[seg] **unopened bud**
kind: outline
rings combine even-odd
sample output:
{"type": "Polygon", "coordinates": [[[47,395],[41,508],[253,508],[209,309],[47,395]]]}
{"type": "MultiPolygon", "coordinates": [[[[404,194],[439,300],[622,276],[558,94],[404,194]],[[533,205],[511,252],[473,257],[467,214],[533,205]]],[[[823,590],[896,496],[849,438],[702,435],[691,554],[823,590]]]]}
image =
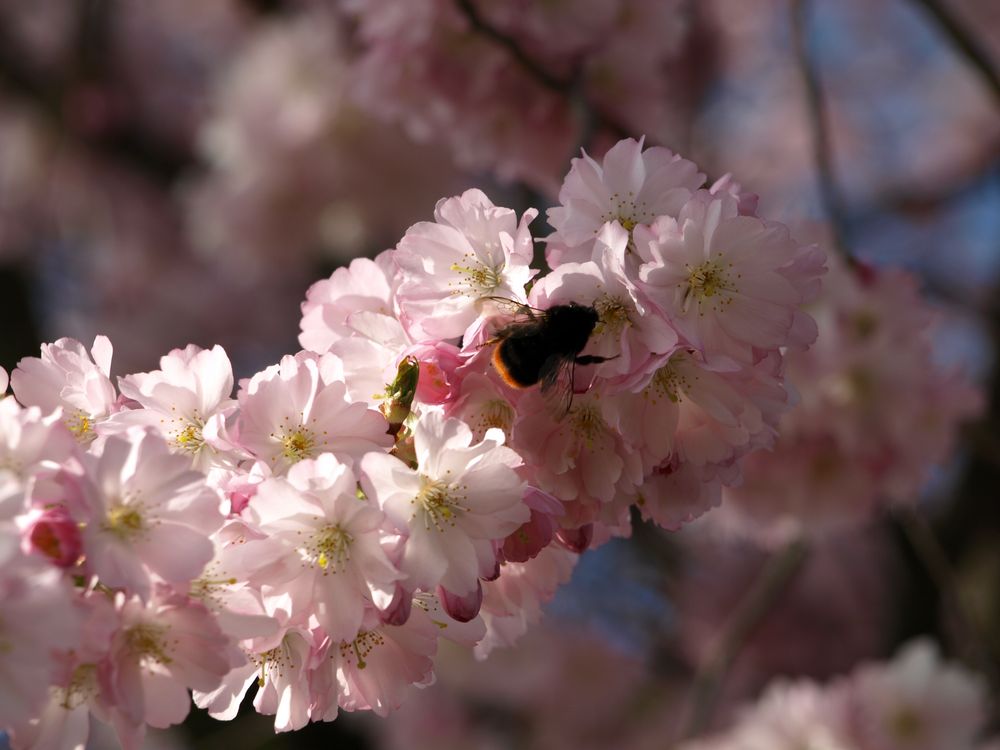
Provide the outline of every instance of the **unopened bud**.
{"type": "Polygon", "coordinates": [[[413,357],[406,357],[399,363],[395,379],[385,388],[385,400],[380,408],[389,423],[389,434],[396,436],[410,413],[419,378],[419,362],[413,357]]]}

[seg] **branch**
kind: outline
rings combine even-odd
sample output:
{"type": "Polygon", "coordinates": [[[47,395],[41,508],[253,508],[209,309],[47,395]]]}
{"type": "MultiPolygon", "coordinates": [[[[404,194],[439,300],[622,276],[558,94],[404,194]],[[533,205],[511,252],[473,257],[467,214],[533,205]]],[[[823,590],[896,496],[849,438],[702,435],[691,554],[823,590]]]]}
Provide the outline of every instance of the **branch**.
{"type": "Polygon", "coordinates": [[[485,36],[506,49],[511,56],[528,72],[546,87],[558,94],[568,94],[572,88],[572,82],[563,80],[551,74],[525,51],[515,39],[495,28],[482,17],[472,0],[457,0],[460,9],[475,31],[485,36]]]}
{"type": "Polygon", "coordinates": [[[1000,104],[1000,74],[995,70],[987,52],[979,43],[962,25],[941,0],[912,0],[925,10],[940,27],[942,31],[967,60],[980,74],[1000,104]]]}
{"type": "Polygon", "coordinates": [[[813,156],[816,170],[821,203],[830,223],[835,250],[853,267],[857,265],[857,261],[849,249],[847,212],[835,180],[830,139],[826,118],[826,106],[818,71],[808,49],[807,36],[806,0],[792,0],[791,13],[794,49],[805,87],[807,109],[813,137],[813,156]]]}
{"type": "Polygon", "coordinates": [[[596,126],[604,128],[618,138],[626,138],[632,136],[631,129],[608,113],[593,107],[583,94],[582,76],[579,69],[569,78],[564,79],[554,75],[528,53],[516,39],[493,26],[480,13],[473,0],[457,0],[458,7],[470,24],[473,30],[488,38],[506,50],[522,68],[546,88],[556,94],[567,98],[577,111],[582,123],[582,129],[589,139],[587,131],[596,126]]]}
{"type": "Polygon", "coordinates": [[[802,539],[795,539],[770,557],[741,601],[721,634],[711,655],[701,666],[695,676],[691,702],[692,706],[684,737],[691,738],[703,732],[709,724],[717,702],[725,676],[746,643],[782,596],[801,568],[807,557],[808,547],[802,539]]]}
{"type": "Polygon", "coordinates": [[[951,614],[955,630],[956,642],[965,654],[966,661],[984,672],[994,686],[1000,685],[1000,675],[998,671],[998,663],[981,629],[971,616],[961,599],[955,581],[955,574],[950,560],[927,519],[915,508],[902,506],[894,509],[894,515],[903,531],[912,550],[926,570],[939,595],[951,614]]]}

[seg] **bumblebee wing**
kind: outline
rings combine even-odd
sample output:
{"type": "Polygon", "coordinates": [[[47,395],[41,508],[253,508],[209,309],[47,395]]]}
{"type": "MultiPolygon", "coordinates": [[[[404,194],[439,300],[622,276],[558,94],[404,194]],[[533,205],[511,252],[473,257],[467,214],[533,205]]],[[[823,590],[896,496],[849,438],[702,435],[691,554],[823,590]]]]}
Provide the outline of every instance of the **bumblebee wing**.
{"type": "Polygon", "coordinates": [[[558,419],[564,418],[572,406],[573,394],[573,385],[570,371],[573,366],[573,359],[565,356],[553,354],[546,358],[540,370],[540,391],[548,399],[558,419]]]}
{"type": "Polygon", "coordinates": [[[526,316],[533,317],[535,313],[544,312],[527,304],[510,298],[490,295],[480,298],[480,303],[484,302],[488,302],[493,305],[500,314],[511,316],[526,316]]]}

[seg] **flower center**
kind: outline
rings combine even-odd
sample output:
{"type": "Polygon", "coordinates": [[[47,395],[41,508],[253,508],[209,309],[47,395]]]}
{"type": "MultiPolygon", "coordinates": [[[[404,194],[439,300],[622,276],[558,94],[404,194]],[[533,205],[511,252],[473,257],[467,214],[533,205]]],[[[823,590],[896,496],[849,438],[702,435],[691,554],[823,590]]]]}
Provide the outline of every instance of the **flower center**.
{"type": "MultiPolygon", "coordinates": [[[[601,217],[601,224],[612,221],[616,221],[630,234],[628,248],[633,250],[632,232],[639,223],[648,223],[653,219],[653,215],[650,211],[645,201],[636,202],[634,192],[630,191],[624,196],[616,192],[610,198],[610,207],[601,217]]],[[[594,230],[595,235],[600,231],[600,227],[594,230]]]]}
{"type": "Polygon", "coordinates": [[[145,529],[145,523],[140,509],[134,505],[117,504],[110,507],[107,511],[103,528],[121,539],[133,539],[145,529]]]}
{"type": "Polygon", "coordinates": [[[598,298],[593,305],[598,314],[599,318],[593,332],[598,335],[606,333],[618,334],[627,326],[631,325],[631,320],[629,314],[629,307],[619,298],[604,294],[598,298]]]}
{"type": "Polygon", "coordinates": [[[674,403],[680,403],[682,393],[689,391],[691,387],[691,383],[686,375],[678,370],[676,357],[672,357],[667,363],[656,371],[644,392],[647,398],[652,398],[654,403],[662,396],[674,403]]]}
{"type": "Polygon", "coordinates": [[[142,623],[129,628],[125,634],[126,641],[129,651],[144,664],[155,664],[168,665],[173,661],[167,650],[166,635],[168,629],[164,626],[147,623],[142,623]]]}
{"type": "Polygon", "coordinates": [[[71,414],[64,419],[64,423],[77,440],[79,442],[86,443],[90,441],[95,437],[95,433],[93,429],[93,422],[90,416],[83,411],[77,410],[75,413],[71,414]]]}
{"type": "Polygon", "coordinates": [[[879,327],[879,319],[873,312],[867,311],[860,311],[854,317],[852,321],[855,333],[858,339],[862,341],[869,339],[875,334],[879,327]]]}
{"type": "Polygon", "coordinates": [[[890,721],[890,727],[892,735],[901,741],[908,742],[913,742],[921,736],[923,732],[923,722],[921,716],[911,708],[907,707],[902,707],[891,716],[890,721]]]}
{"type": "Polygon", "coordinates": [[[483,432],[490,428],[499,428],[508,433],[512,426],[516,415],[512,406],[505,399],[493,399],[485,403],[480,415],[479,424],[483,432]]]}
{"type": "Polygon", "coordinates": [[[260,672],[257,679],[258,687],[264,687],[268,674],[274,682],[281,679],[286,668],[295,668],[295,662],[286,643],[287,636],[279,645],[272,649],[257,654],[247,653],[248,658],[259,667],[260,672]]]}
{"type": "Polygon", "coordinates": [[[423,484],[419,493],[413,502],[421,507],[424,512],[424,526],[429,529],[432,525],[439,531],[444,531],[445,524],[454,527],[460,511],[468,510],[461,503],[462,497],[455,492],[455,487],[439,480],[433,480],[427,477],[422,477],[423,484]]]}
{"type": "Polygon", "coordinates": [[[325,571],[334,573],[344,570],[350,559],[350,546],[355,538],[338,525],[327,525],[318,531],[305,549],[306,556],[311,562],[325,571]]]}
{"type": "MultiPolygon", "coordinates": [[[[734,267],[732,263],[724,267],[720,261],[709,260],[693,268],[687,267],[689,275],[686,283],[678,284],[685,287],[681,311],[687,312],[693,299],[699,308],[699,315],[704,315],[702,304],[709,305],[713,311],[720,312],[733,302],[732,294],[737,290],[729,271],[734,267]]],[[[742,274],[736,274],[736,279],[740,278],[742,274]]]]}
{"type": "Polygon", "coordinates": [[[201,450],[204,445],[204,441],[200,424],[193,422],[189,422],[183,429],[176,433],[173,439],[173,446],[180,451],[185,453],[194,454],[201,450]]]}
{"type": "Polygon", "coordinates": [[[281,455],[293,463],[307,458],[311,458],[316,444],[314,433],[303,425],[294,431],[283,434],[280,438],[282,448],[281,455]]]}
{"type": "Polygon", "coordinates": [[[53,688],[60,697],[59,704],[64,710],[72,710],[82,705],[97,694],[98,689],[96,675],[96,664],[79,664],[73,671],[68,686],[53,688]]]}
{"type": "Polygon", "coordinates": [[[364,669],[367,665],[366,659],[377,646],[383,645],[385,641],[383,636],[378,631],[363,631],[351,642],[341,642],[340,647],[340,654],[343,659],[350,661],[353,655],[359,669],[364,669]]]}
{"type": "MultiPolygon", "coordinates": [[[[472,294],[476,296],[481,296],[495,291],[502,284],[502,267],[498,268],[484,264],[479,258],[470,253],[465,253],[466,265],[459,263],[453,263],[448,269],[462,277],[460,283],[466,288],[453,290],[452,294],[472,294]]],[[[450,287],[454,282],[449,282],[450,287]]]]}
{"type": "Polygon", "coordinates": [[[577,438],[582,439],[588,448],[592,448],[594,440],[600,436],[607,428],[603,418],[594,404],[590,403],[583,403],[573,406],[570,412],[570,417],[572,429],[577,438]]]}

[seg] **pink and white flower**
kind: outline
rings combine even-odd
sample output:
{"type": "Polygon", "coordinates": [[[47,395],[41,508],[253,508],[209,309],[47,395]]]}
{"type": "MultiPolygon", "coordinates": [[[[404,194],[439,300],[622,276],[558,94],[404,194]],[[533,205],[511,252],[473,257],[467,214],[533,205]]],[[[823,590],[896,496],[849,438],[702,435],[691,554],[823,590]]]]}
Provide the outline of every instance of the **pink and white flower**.
{"type": "Polygon", "coordinates": [[[579,556],[556,545],[548,545],[535,557],[525,562],[502,564],[499,578],[484,584],[484,594],[481,616],[486,625],[486,635],[475,647],[474,652],[477,659],[485,659],[493,649],[500,647],[511,647],[534,624],[541,619],[543,606],[552,599],[558,587],[568,582],[579,556]]]}
{"type": "Polygon", "coordinates": [[[38,406],[47,414],[61,407],[66,425],[81,443],[89,443],[96,435],[94,427],[116,410],[117,395],[110,379],[112,345],[106,336],[97,336],[89,353],[80,342],[65,337],[51,344],[42,344],[40,358],[28,357],[21,360],[10,377],[12,390],[19,402],[26,406],[38,406]]]}
{"type": "Polygon", "coordinates": [[[595,239],[606,223],[615,222],[630,236],[636,225],[650,224],[659,216],[677,217],[692,193],[704,184],[705,175],[699,172],[696,165],[665,148],[655,147],[643,150],[643,140],[630,139],[621,140],[607,152],[600,164],[584,152],[581,158],[575,158],[559,192],[560,205],[547,210],[548,221],[555,231],[548,239],[547,260],[553,268],[567,262],[583,262],[591,259],[595,239]]]}
{"type": "Polygon", "coordinates": [[[23,408],[12,398],[0,399],[0,520],[9,520],[26,510],[30,498],[43,470],[50,474],[59,468],[60,464],[76,454],[77,446],[73,436],[63,423],[61,408],[46,415],[37,407],[23,408]]]}
{"type": "Polygon", "coordinates": [[[135,598],[129,599],[120,593],[117,602],[122,624],[113,638],[107,664],[101,678],[105,697],[118,721],[133,727],[145,724],[161,729],[181,722],[188,714],[191,701],[188,690],[210,691],[215,689],[230,670],[242,662],[229,647],[230,641],[204,606],[180,595],[161,592],[144,604],[135,598]]]}
{"type": "Polygon", "coordinates": [[[318,281],[310,287],[302,304],[301,332],[298,340],[304,349],[321,354],[329,351],[334,342],[353,335],[352,316],[359,312],[368,312],[390,317],[394,316],[394,277],[397,272],[392,253],[387,251],[380,254],[376,259],[358,258],[352,260],[349,266],[339,268],[333,272],[329,278],[318,281]]]}
{"type": "Polygon", "coordinates": [[[418,466],[413,470],[396,457],[372,452],[361,461],[362,484],[369,497],[376,498],[391,521],[407,538],[400,566],[412,587],[432,591],[439,585],[458,597],[476,590],[479,577],[492,575],[496,562],[494,545],[530,518],[523,500],[524,484],[517,472],[522,462],[515,452],[505,446],[502,431],[489,429],[481,442],[473,443],[472,431],[458,419],[446,419],[433,412],[422,416],[414,428],[414,447],[418,466]]]}
{"type": "Polygon", "coordinates": [[[164,439],[154,432],[135,428],[123,436],[112,436],[107,439],[99,457],[86,456],[83,475],[65,471],[61,477],[67,492],[67,506],[84,526],[82,534],[88,570],[107,587],[124,589],[146,601],[150,596],[154,575],[169,583],[186,583],[198,576],[215,552],[209,536],[222,524],[219,495],[205,484],[203,475],[191,470],[188,457],[172,453],[164,439]]]}
{"type": "Polygon", "coordinates": [[[526,210],[519,223],[513,210],[495,206],[480,190],[470,189],[461,195],[440,201],[435,208],[435,222],[421,222],[411,227],[398,245],[393,257],[400,271],[396,300],[401,312],[401,320],[413,339],[449,339],[464,336],[466,344],[480,341],[475,323],[484,321],[484,310],[491,309],[490,297],[499,297],[519,302],[525,302],[525,285],[536,273],[529,267],[534,253],[528,225],[538,213],[533,209],[526,210]]]}
{"type": "Polygon", "coordinates": [[[161,370],[128,375],[118,381],[122,395],[137,403],[141,408],[119,411],[100,430],[109,434],[133,426],[153,427],[163,435],[174,451],[192,456],[196,467],[206,469],[219,459],[209,436],[224,431],[224,418],[237,404],[232,398],[233,376],[231,364],[224,350],[218,345],[207,351],[193,344],[183,349],[177,349],[160,359],[161,370]]]}
{"type": "Polygon", "coordinates": [[[987,688],[982,678],[957,665],[942,663],[937,647],[925,639],[912,642],[903,648],[890,663],[865,665],[855,670],[846,691],[851,714],[852,731],[861,750],[936,750],[940,748],[971,748],[988,715],[987,688]]]}
{"type": "Polygon", "coordinates": [[[262,591],[266,603],[275,596],[287,597],[289,615],[298,622],[313,617],[331,638],[350,641],[357,635],[367,609],[373,607],[372,590],[391,591],[395,582],[403,578],[381,546],[384,513],[373,501],[358,500],[355,474],[331,454],[324,454],[315,460],[305,460],[294,465],[286,477],[267,480],[258,489],[253,501],[263,539],[247,542],[233,549],[239,558],[237,573],[262,591]]]}
{"type": "Polygon", "coordinates": [[[299,461],[328,452],[336,455],[343,461],[358,461],[367,451],[378,451],[390,447],[394,440],[387,434],[388,424],[383,416],[362,403],[352,403],[347,399],[345,383],[334,380],[325,382],[320,373],[320,361],[313,355],[304,353],[295,357],[285,356],[278,365],[273,365],[254,375],[240,392],[239,442],[258,459],[267,462],[276,475],[282,474],[299,461]]]}
{"type": "Polygon", "coordinates": [[[4,602],[0,617],[0,688],[0,727],[13,727],[40,712],[48,696],[49,686],[56,677],[57,667],[56,656],[58,651],[69,651],[79,645],[81,627],[80,616],[73,605],[71,588],[59,570],[35,557],[16,556],[4,561],[0,576],[0,598],[4,602]]]}
{"type": "Polygon", "coordinates": [[[728,368],[754,362],[754,350],[772,350],[795,341],[794,333],[805,339],[805,345],[815,338],[815,326],[796,317],[796,308],[806,300],[808,291],[821,269],[797,262],[804,251],[791,239],[785,226],[767,223],[758,218],[739,215],[736,200],[727,194],[715,196],[702,191],[685,204],[677,219],[662,217],[653,225],[652,239],[637,243],[637,251],[646,261],[640,268],[641,287],[688,343],[712,363],[728,368]],[[800,331],[792,327],[797,323],[810,329],[800,331]],[[801,268],[802,273],[791,273],[792,268],[801,268]]]}
{"type": "Polygon", "coordinates": [[[338,642],[333,640],[328,643],[328,657],[335,667],[340,706],[346,711],[370,710],[383,718],[401,705],[406,690],[413,686],[426,686],[433,682],[433,658],[437,650],[438,627],[421,609],[416,608],[403,626],[382,625],[363,630],[352,640],[338,642]]]}

